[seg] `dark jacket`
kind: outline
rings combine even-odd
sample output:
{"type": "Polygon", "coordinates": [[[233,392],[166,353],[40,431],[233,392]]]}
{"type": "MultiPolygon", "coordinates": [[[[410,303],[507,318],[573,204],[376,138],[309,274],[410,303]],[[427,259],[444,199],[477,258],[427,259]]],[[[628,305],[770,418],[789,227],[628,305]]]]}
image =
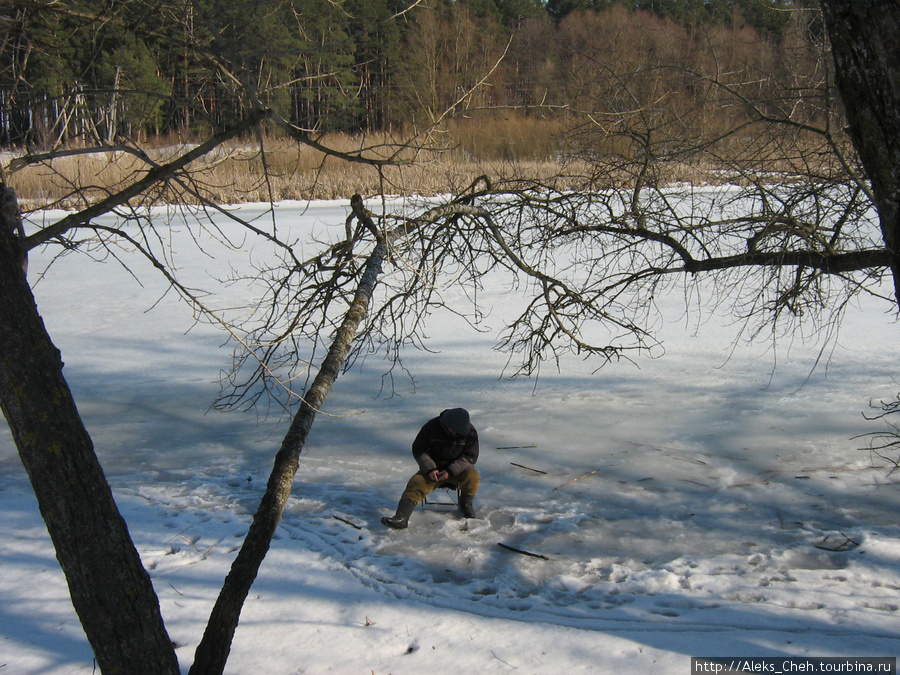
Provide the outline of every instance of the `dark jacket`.
{"type": "Polygon", "coordinates": [[[422,473],[427,474],[435,469],[448,471],[449,475],[454,476],[470,468],[476,463],[479,453],[479,445],[477,431],[471,426],[467,436],[453,435],[447,431],[437,417],[428,421],[421,429],[412,445],[412,453],[418,464],[422,473]]]}

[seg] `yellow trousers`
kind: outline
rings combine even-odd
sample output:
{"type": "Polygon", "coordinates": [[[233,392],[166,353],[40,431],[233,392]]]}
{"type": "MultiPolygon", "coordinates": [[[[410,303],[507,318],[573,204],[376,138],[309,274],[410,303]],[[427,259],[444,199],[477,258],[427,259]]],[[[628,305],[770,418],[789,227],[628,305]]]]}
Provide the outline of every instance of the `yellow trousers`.
{"type": "Polygon", "coordinates": [[[409,481],[401,497],[408,499],[417,505],[429,494],[439,487],[448,486],[458,489],[462,496],[474,496],[479,488],[480,476],[476,469],[471,468],[443,481],[435,482],[420,473],[415,474],[409,481]]]}

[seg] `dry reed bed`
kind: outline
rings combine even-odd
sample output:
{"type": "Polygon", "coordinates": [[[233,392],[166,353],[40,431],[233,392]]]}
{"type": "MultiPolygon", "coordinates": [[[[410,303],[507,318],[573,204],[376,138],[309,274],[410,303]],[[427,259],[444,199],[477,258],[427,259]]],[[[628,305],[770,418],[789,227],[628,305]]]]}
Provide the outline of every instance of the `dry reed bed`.
{"type": "MultiPolygon", "coordinates": [[[[625,164],[621,168],[602,161],[592,164],[572,159],[562,145],[567,133],[561,124],[552,120],[525,122],[521,120],[496,122],[481,120],[476,124],[454,124],[445,132],[411,142],[384,135],[364,136],[333,134],[321,139],[322,144],[338,152],[372,159],[397,161],[396,165],[379,167],[328,156],[313,147],[299,145],[282,138],[251,139],[219,147],[172,178],[133,200],[134,205],[210,202],[233,203],[346,198],[356,193],[366,196],[381,194],[426,196],[458,192],[483,174],[497,182],[526,179],[564,190],[630,185],[634,178],[625,164]]],[[[8,182],[15,188],[23,208],[30,210],[52,207],[77,208],[96,202],[141,179],[152,167],[169,161],[189,147],[183,144],[168,144],[145,150],[150,161],[124,150],[70,155],[9,171],[11,153],[1,156],[8,182]]],[[[657,183],[712,184],[735,179],[735,172],[723,173],[721,165],[697,162],[661,163],[654,168],[657,183]]],[[[763,161],[773,170],[770,157],[763,161]]]]}
{"type": "MultiPolygon", "coordinates": [[[[409,163],[378,168],[364,164],[319,157],[313,162],[303,161],[304,149],[293,160],[282,153],[275,157],[245,150],[234,150],[227,156],[211,161],[197,161],[188,169],[140,197],[139,202],[145,204],[174,203],[196,203],[202,199],[217,203],[348,198],[352,194],[431,195],[457,192],[483,174],[495,180],[514,179],[526,177],[569,187],[561,177],[562,167],[556,161],[475,161],[439,153],[409,163]]],[[[17,171],[9,178],[23,206],[30,209],[53,207],[76,208],[98,201],[142,178],[149,168],[147,164],[127,154],[115,153],[105,156],[80,156],[57,159],[17,171]]]]}

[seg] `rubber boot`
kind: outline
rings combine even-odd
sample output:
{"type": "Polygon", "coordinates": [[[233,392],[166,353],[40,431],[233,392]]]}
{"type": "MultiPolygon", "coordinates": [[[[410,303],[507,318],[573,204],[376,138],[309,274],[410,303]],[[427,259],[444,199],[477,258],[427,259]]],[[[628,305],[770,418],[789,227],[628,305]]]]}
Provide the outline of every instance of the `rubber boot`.
{"type": "Polygon", "coordinates": [[[459,499],[459,510],[464,518],[476,518],[476,513],[473,504],[474,495],[468,495],[462,494],[459,499]]]}
{"type": "Polygon", "coordinates": [[[407,529],[409,518],[415,508],[415,503],[404,497],[401,498],[394,517],[382,517],[381,522],[385,525],[394,529],[407,529]]]}

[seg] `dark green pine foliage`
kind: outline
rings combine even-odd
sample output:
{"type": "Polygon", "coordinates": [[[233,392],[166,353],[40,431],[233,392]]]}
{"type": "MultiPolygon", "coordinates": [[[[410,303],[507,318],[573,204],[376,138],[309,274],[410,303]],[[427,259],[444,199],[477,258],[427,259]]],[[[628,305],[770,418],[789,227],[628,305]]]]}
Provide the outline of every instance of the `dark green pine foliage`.
{"type": "Polygon", "coordinates": [[[161,76],[156,56],[146,42],[133,34],[123,34],[111,50],[103,52],[99,57],[94,79],[98,92],[97,109],[106,115],[107,139],[112,141],[119,132],[129,137],[137,130],[144,130],[157,135],[163,128],[168,104],[171,94],[171,82],[161,76]],[[103,109],[103,98],[107,98],[107,107],[103,109]]]}
{"type": "Polygon", "coordinates": [[[524,22],[533,19],[537,19],[546,16],[547,11],[543,4],[540,0],[494,0],[502,24],[508,29],[514,30],[520,27],[524,22]]]}
{"type": "MultiPolygon", "coordinates": [[[[68,140],[89,122],[83,117],[89,105],[86,80],[90,77],[98,56],[98,32],[96,27],[80,19],[41,6],[22,8],[15,12],[8,33],[10,41],[4,41],[4,49],[9,44],[11,58],[2,65],[6,103],[12,118],[28,119],[28,124],[6,132],[14,143],[40,147],[68,140]]],[[[95,2],[74,2],[73,11],[93,13],[95,2]]]]}
{"type": "Polygon", "coordinates": [[[243,0],[236,2],[206,2],[201,14],[195,18],[194,26],[199,32],[196,38],[209,45],[204,48],[211,52],[225,72],[206,84],[207,91],[216,98],[205,107],[217,129],[233,123],[247,113],[248,108],[260,104],[286,115],[290,115],[291,105],[290,83],[299,61],[298,53],[304,46],[295,28],[296,18],[287,3],[273,3],[266,0],[243,0]]]}
{"type": "Polygon", "coordinates": [[[546,10],[555,20],[560,20],[572,12],[587,11],[597,9],[597,3],[593,0],[547,0],[546,5],[546,10]]]}
{"type": "Polygon", "coordinates": [[[343,5],[326,0],[294,0],[295,28],[299,35],[300,51],[295,73],[295,82],[291,88],[293,120],[303,128],[323,131],[351,129],[358,118],[362,108],[358,94],[360,76],[355,69],[354,42],[351,35],[351,17],[343,5]]]}
{"type": "Polygon", "coordinates": [[[394,20],[405,4],[389,0],[348,0],[345,6],[349,18],[348,29],[352,38],[354,57],[353,67],[358,83],[358,98],[354,105],[357,115],[352,126],[362,131],[388,129],[403,122],[399,114],[394,86],[399,66],[403,59],[401,41],[403,28],[409,24],[405,20],[394,20]]]}
{"type": "Polygon", "coordinates": [[[799,3],[788,0],[736,0],[735,4],[742,18],[757,31],[760,35],[777,40],[781,39],[792,14],[791,9],[798,9],[799,3]]]}

